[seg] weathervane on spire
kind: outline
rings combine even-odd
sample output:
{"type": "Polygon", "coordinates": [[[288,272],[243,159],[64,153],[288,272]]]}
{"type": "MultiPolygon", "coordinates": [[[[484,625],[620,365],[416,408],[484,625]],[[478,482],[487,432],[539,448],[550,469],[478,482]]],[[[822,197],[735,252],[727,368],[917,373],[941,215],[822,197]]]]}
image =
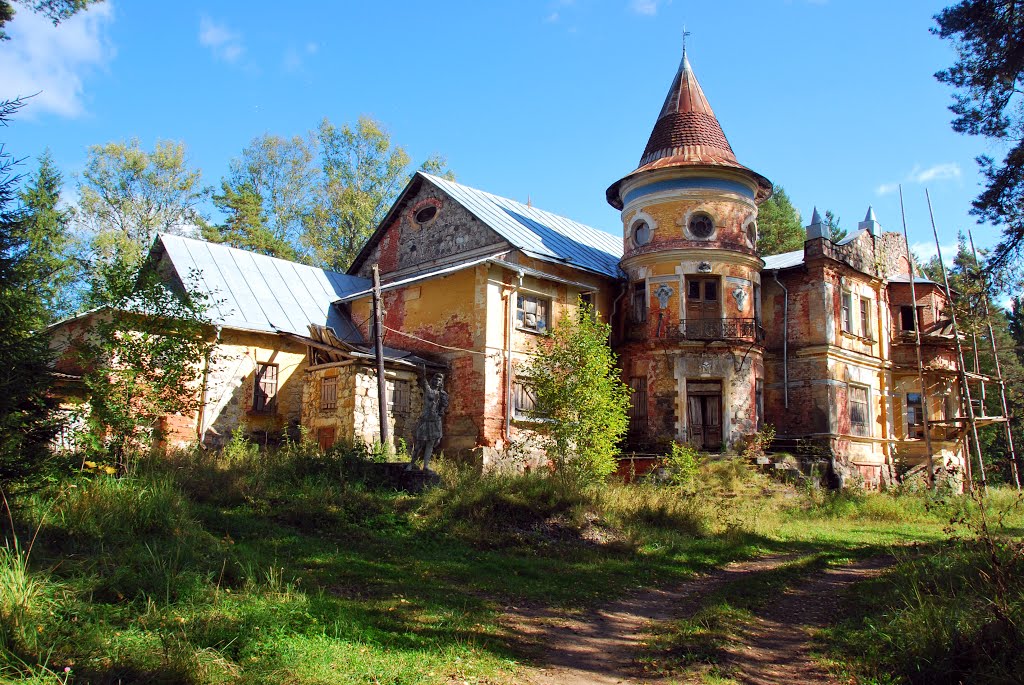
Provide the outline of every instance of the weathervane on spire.
{"type": "Polygon", "coordinates": [[[687,36],[691,35],[691,32],[687,31],[685,25],[683,26],[682,41],[682,47],[683,55],[686,56],[686,42],[687,36]]]}

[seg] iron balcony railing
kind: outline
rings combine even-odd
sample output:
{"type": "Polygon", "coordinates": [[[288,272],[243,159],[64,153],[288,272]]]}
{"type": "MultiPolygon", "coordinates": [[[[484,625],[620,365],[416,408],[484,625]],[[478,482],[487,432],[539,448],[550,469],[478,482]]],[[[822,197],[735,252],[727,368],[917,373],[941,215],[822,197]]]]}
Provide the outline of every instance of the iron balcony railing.
{"type": "Polygon", "coordinates": [[[701,319],[685,319],[675,325],[653,321],[632,325],[627,332],[627,339],[636,341],[652,339],[713,341],[718,340],[740,340],[750,342],[764,342],[764,331],[756,318],[703,318],[701,319]]]}

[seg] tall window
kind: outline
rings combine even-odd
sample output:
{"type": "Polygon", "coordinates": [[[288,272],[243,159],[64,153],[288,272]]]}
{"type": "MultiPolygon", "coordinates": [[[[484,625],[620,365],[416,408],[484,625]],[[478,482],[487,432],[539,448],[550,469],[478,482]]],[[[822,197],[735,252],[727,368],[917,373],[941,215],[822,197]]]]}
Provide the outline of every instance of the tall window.
{"type": "Polygon", "coordinates": [[[843,292],[842,295],[841,315],[842,319],[842,331],[852,333],[853,331],[853,298],[851,292],[843,292]]]}
{"type": "Polygon", "coordinates": [[[848,390],[847,395],[851,428],[851,433],[860,436],[870,436],[870,410],[868,402],[868,388],[864,386],[848,385],[848,390]]]}
{"type": "Polygon", "coordinates": [[[517,326],[521,329],[541,333],[547,333],[550,313],[550,300],[534,296],[519,294],[517,300],[517,326]]]}
{"type": "Polygon", "coordinates": [[[254,387],[254,392],[252,408],[254,412],[269,413],[274,411],[276,397],[278,389],[278,364],[257,363],[254,387]]]}
{"type": "Polygon", "coordinates": [[[763,379],[755,379],[755,409],[757,413],[756,420],[757,430],[762,430],[764,426],[764,404],[763,383],[763,379]]]}
{"type": "Polygon", "coordinates": [[[586,292],[579,295],[581,304],[585,305],[589,308],[591,315],[596,317],[597,313],[596,304],[596,294],[593,292],[586,292]]]}
{"type": "Polygon", "coordinates": [[[630,399],[629,420],[630,418],[629,432],[634,435],[639,435],[646,432],[647,424],[647,377],[630,377],[630,387],[632,391],[630,399]]]}
{"type": "Polygon", "coordinates": [[[924,424],[923,403],[921,393],[907,393],[906,397],[907,407],[906,417],[907,427],[906,436],[909,438],[924,438],[924,424]]]}
{"type": "Polygon", "coordinates": [[[860,300],[860,335],[865,338],[871,338],[870,299],[862,297],[860,300]]]}
{"type": "Polygon", "coordinates": [[[633,284],[633,302],[632,311],[634,323],[644,323],[647,319],[647,304],[646,285],[644,281],[640,281],[633,284]]]}
{"type": "Polygon", "coordinates": [[[320,408],[324,410],[335,409],[337,406],[338,376],[322,378],[320,386],[321,394],[320,408]]]}

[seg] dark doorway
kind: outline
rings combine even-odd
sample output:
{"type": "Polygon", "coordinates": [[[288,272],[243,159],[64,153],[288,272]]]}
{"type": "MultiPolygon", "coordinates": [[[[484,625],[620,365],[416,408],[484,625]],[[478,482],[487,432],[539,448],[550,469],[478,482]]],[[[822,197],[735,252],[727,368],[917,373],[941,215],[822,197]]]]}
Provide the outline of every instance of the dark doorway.
{"type": "Polygon", "coordinates": [[[722,402],[721,383],[717,381],[687,381],[687,414],[689,438],[694,447],[705,450],[716,450],[722,447],[722,402]]]}

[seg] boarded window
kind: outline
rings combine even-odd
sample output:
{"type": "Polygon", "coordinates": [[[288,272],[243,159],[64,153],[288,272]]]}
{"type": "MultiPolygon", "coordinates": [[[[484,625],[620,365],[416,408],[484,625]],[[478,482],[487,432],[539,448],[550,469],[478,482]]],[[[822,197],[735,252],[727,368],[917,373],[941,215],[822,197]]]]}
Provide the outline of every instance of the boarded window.
{"type": "Polygon", "coordinates": [[[411,405],[411,382],[407,380],[396,380],[387,382],[388,404],[389,413],[393,416],[409,413],[411,405]]]}
{"type": "Polygon", "coordinates": [[[329,449],[335,444],[336,438],[336,432],[334,427],[322,427],[317,430],[317,439],[319,447],[321,450],[325,451],[329,449]]]}
{"type": "Polygon", "coordinates": [[[338,376],[326,377],[321,379],[321,400],[320,405],[321,409],[326,410],[334,409],[337,407],[338,385],[338,376]]]}
{"type": "Polygon", "coordinates": [[[550,301],[542,298],[520,294],[517,299],[517,325],[521,329],[542,333],[547,333],[550,313],[550,301]]]}
{"type": "Polygon", "coordinates": [[[851,428],[851,433],[860,436],[870,436],[870,410],[868,402],[868,389],[864,386],[849,385],[847,395],[851,428]]]}
{"type": "Polygon", "coordinates": [[[906,437],[925,437],[925,405],[920,392],[908,392],[906,395],[906,437]]]}
{"type": "Polygon", "coordinates": [[[631,390],[629,417],[630,421],[629,430],[631,434],[636,435],[645,433],[647,429],[648,408],[647,381],[647,377],[631,377],[629,382],[631,390]]]}
{"type": "Polygon", "coordinates": [[[278,364],[257,363],[254,387],[254,392],[252,408],[254,412],[263,412],[268,413],[273,412],[276,406],[276,397],[278,390],[278,364]]]}
{"type": "Polygon", "coordinates": [[[536,396],[534,387],[527,381],[517,379],[513,384],[513,406],[514,412],[517,417],[530,418],[536,416],[536,396]]]}

